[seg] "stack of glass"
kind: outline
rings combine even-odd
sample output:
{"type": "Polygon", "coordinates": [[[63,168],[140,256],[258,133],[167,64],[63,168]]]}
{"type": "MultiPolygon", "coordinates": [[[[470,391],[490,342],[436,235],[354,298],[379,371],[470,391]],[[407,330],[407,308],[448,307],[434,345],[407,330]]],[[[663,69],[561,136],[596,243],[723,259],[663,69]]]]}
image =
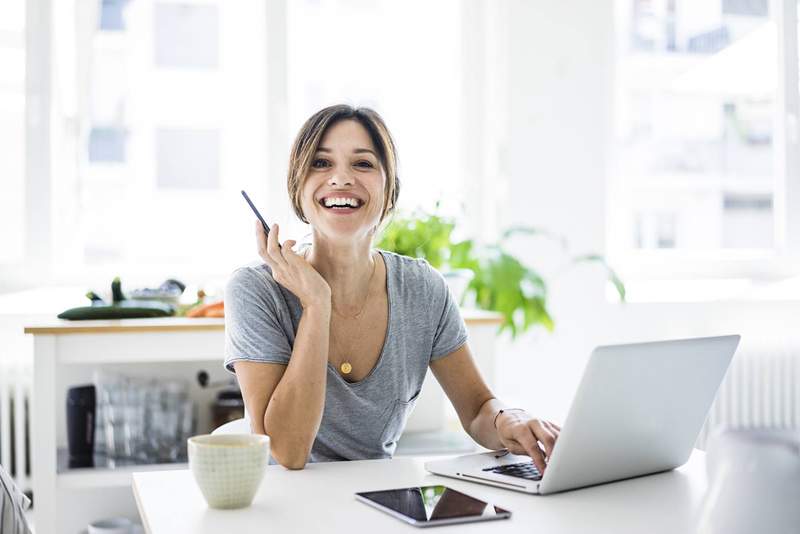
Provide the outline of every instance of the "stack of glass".
{"type": "Polygon", "coordinates": [[[161,463],[187,461],[186,440],[195,433],[196,422],[194,402],[189,399],[187,383],[183,381],[127,376],[123,374],[99,371],[93,376],[97,394],[97,409],[95,441],[95,452],[113,460],[126,460],[138,463],[161,463]]]}

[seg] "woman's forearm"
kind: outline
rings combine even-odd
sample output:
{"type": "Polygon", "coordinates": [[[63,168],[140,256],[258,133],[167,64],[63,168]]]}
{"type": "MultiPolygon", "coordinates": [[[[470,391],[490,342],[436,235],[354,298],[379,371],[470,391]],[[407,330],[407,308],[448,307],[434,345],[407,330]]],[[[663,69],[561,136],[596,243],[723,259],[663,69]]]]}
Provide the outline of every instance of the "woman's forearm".
{"type": "Polygon", "coordinates": [[[271,454],[277,461],[288,468],[297,469],[304,467],[320,425],[324,406],[329,342],[330,304],[308,307],[304,309],[298,328],[290,361],[268,404],[264,417],[265,430],[271,439],[271,454]]]}

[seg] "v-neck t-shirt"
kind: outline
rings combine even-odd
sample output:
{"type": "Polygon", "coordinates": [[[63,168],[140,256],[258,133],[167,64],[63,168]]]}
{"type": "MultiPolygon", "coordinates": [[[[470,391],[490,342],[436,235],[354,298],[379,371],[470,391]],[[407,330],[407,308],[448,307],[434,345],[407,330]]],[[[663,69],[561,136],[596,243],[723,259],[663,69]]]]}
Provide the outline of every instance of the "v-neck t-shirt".
{"type": "MultiPolygon", "coordinates": [[[[379,250],[386,266],[386,288],[388,300],[387,329],[381,353],[373,368],[365,378],[357,382],[347,382],[329,362],[327,368],[325,404],[321,423],[310,453],[309,462],[390,458],[393,454],[399,437],[420,393],[430,362],[453,352],[467,342],[467,332],[463,319],[442,275],[426,261],[379,250]]],[[[275,281],[267,264],[255,264],[238,268],[232,274],[225,287],[225,369],[235,373],[233,363],[240,360],[288,365],[303,310],[299,300],[293,293],[275,281]]]]}

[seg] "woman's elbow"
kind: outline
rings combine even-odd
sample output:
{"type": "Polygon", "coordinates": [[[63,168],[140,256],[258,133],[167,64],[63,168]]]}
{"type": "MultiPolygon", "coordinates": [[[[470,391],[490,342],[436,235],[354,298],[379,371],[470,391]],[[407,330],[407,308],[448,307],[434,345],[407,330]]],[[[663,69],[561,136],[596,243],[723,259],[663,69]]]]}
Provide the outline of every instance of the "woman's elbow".
{"type": "Polygon", "coordinates": [[[286,468],[290,470],[301,470],[305,468],[306,463],[305,459],[299,459],[282,465],[286,468]]]}
{"type": "Polygon", "coordinates": [[[286,468],[290,470],[303,470],[307,462],[307,455],[303,456],[297,455],[282,455],[277,453],[273,453],[273,458],[281,465],[286,468]]]}
{"type": "Polygon", "coordinates": [[[310,450],[304,447],[294,446],[285,447],[279,442],[276,447],[274,439],[272,441],[271,455],[279,464],[288,469],[293,470],[300,470],[304,468],[308,460],[310,450]]]}

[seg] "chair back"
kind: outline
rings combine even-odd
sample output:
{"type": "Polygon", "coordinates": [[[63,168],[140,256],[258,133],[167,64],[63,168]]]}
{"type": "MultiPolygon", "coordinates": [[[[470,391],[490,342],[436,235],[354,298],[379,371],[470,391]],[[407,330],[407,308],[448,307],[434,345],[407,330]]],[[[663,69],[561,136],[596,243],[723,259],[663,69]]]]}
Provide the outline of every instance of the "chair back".
{"type": "Polygon", "coordinates": [[[223,434],[250,434],[251,432],[249,421],[245,418],[241,418],[225,423],[212,431],[212,435],[223,434]]]}

